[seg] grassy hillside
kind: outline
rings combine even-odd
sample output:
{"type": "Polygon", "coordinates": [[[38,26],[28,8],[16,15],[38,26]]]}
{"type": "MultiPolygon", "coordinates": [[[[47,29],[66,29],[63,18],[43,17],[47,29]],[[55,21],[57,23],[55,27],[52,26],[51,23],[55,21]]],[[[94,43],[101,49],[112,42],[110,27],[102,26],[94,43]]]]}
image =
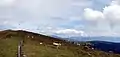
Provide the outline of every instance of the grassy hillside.
{"type": "Polygon", "coordinates": [[[1,31],[0,34],[0,57],[17,57],[18,47],[19,44],[22,39],[23,41],[22,52],[24,56],[25,57],[120,57],[120,55],[118,54],[111,53],[107,53],[102,51],[96,50],[90,48],[86,48],[86,46],[82,45],[80,46],[72,44],[63,40],[58,39],[47,36],[45,36],[43,35],[30,32],[24,31],[18,30],[20,31],[5,30],[7,31],[1,31]],[[61,43],[61,46],[58,47],[53,45],[53,42],[57,42],[61,43]],[[40,44],[41,43],[43,44],[40,44]]]}

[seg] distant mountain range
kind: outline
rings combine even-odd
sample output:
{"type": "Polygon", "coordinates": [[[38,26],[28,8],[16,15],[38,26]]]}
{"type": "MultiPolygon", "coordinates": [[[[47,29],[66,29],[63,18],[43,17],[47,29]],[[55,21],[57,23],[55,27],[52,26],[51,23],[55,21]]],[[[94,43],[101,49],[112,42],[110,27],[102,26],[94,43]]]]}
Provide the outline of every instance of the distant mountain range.
{"type": "Polygon", "coordinates": [[[120,53],[120,43],[116,43],[103,41],[90,41],[91,44],[92,42],[92,47],[97,48],[95,49],[100,50],[108,52],[120,53]]]}
{"type": "Polygon", "coordinates": [[[116,37],[108,36],[101,36],[89,37],[78,36],[76,37],[64,37],[66,38],[54,35],[51,36],[57,38],[67,39],[73,41],[103,41],[112,42],[116,42],[120,43],[120,37],[116,37]]]}

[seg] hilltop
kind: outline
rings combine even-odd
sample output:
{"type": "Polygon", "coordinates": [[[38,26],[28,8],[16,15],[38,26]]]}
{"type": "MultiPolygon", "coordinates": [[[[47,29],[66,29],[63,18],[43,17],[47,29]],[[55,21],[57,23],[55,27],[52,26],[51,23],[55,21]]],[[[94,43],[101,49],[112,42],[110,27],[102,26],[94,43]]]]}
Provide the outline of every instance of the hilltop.
{"type": "Polygon", "coordinates": [[[86,43],[73,44],[75,43],[73,42],[67,42],[66,40],[58,39],[60,38],[55,38],[48,36],[47,36],[40,34],[35,33],[21,30],[3,30],[5,31],[0,31],[0,57],[17,57],[18,47],[18,46],[21,40],[22,42],[23,40],[22,49],[22,56],[20,57],[120,57],[120,55],[119,54],[115,54],[110,52],[108,53],[109,52],[104,52],[90,47],[86,44],[91,44],[86,42],[86,43]],[[58,43],[62,45],[57,46],[53,45],[53,43],[58,43]]]}

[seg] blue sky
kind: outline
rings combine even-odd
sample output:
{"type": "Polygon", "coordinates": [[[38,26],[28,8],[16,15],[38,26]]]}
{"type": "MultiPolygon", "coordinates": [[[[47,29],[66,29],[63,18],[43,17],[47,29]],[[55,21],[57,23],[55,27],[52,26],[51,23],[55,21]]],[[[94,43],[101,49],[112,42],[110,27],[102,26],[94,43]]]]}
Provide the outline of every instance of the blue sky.
{"type": "Polygon", "coordinates": [[[120,34],[120,16],[119,18],[120,12],[120,1],[118,0],[0,0],[0,28],[1,30],[6,29],[14,29],[16,30],[21,29],[35,32],[49,35],[58,34],[64,34],[67,36],[119,36],[120,34]]]}

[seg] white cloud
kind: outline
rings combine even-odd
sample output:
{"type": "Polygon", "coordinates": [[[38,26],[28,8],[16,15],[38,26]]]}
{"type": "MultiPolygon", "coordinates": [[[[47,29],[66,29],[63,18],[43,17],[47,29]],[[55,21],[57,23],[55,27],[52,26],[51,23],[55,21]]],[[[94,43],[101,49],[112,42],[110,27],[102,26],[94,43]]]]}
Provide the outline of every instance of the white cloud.
{"type": "MultiPolygon", "coordinates": [[[[96,32],[95,36],[96,35],[105,35],[103,34],[107,35],[105,34],[110,35],[111,35],[111,34],[119,31],[118,28],[120,28],[119,24],[120,26],[120,0],[114,0],[114,2],[113,0],[109,6],[105,6],[102,11],[94,10],[90,8],[85,8],[84,11],[84,16],[86,20],[90,20],[93,21],[91,24],[92,26],[92,23],[95,23],[96,22],[97,27],[92,27],[93,30],[95,29],[96,30],[92,32],[96,32]],[[95,21],[96,20],[98,21],[95,21]]],[[[90,25],[90,23],[88,24],[90,25]]]]}
{"type": "Polygon", "coordinates": [[[53,31],[57,34],[62,34],[68,36],[85,36],[86,35],[84,31],[72,29],[64,29],[55,31],[53,31]]]}
{"type": "Polygon", "coordinates": [[[60,30],[55,33],[62,33],[66,34],[70,33],[71,35],[71,33],[75,34],[73,33],[77,34],[84,33],[83,31],[79,31],[72,29],[67,29],[63,30],[60,30]]]}
{"type": "Polygon", "coordinates": [[[119,12],[120,8],[120,5],[116,4],[112,4],[109,6],[104,8],[103,13],[106,18],[106,19],[115,20],[120,20],[120,10],[119,12]]]}
{"type": "Polygon", "coordinates": [[[90,20],[92,20],[103,19],[104,17],[102,13],[102,12],[90,9],[91,8],[87,8],[83,10],[86,11],[84,13],[85,19],[90,20]]]}
{"type": "Polygon", "coordinates": [[[102,19],[106,18],[104,19],[115,20],[119,20],[120,18],[120,10],[119,12],[120,8],[120,5],[118,4],[119,0],[115,0],[117,1],[112,1],[112,2],[108,7],[107,5],[104,9],[103,7],[103,12],[91,9],[92,8],[85,8],[84,11],[84,15],[86,19],[96,20],[97,19],[102,19]]]}

